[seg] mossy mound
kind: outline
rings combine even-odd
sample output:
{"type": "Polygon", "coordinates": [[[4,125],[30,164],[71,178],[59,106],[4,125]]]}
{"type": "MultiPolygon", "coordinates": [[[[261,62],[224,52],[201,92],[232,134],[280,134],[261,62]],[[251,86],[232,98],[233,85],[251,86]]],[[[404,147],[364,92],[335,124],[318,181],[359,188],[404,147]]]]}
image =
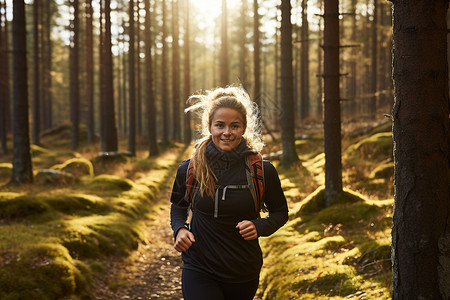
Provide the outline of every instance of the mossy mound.
{"type": "Polygon", "coordinates": [[[264,300],[271,299],[341,299],[347,297],[354,297],[363,291],[367,299],[390,299],[390,244],[389,234],[392,223],[392,201],[370,201],[357,193],[345,189],[341,197],[325,208],[323,199],[324,187],[320,187],[301,202],[299,207],[290,217],[290,221],[272,236],[260,239],[265,256],[260,283],[260,291],[264,300]]]}
{"type": "Polygon", "coordinates": [[[49,149],[48,151],[46,148],[36,145],[32,145],[30,146],[31,154],[33,157],[37,157],[43,154],[49,153],[49,149]]]}
{"type": "Polygon", "coordinates": [[[394,174],[394,162],[390,162],[388,163],[382,164],[378,166],[370,173],[369,178],[374,179],[382,178],[383,179],[390,179],[394,174]]]}
{"type": "MultiPolygon", "coordinates": [[[[309,195],[302,201],[301,200],[300,206],[298,210],[295,214],[296,217],[302,214],[313,214],[317,213],[326,208],[324,197],[325,186],[319,186],[314,192],[309,195]]],[[[337,205],[360,202],[366,200],[363,196],[353,191],[345,189],[342,193],[332,204],[332,206],[337,205]]]]}
{"type": "Polygon", "coordinates": [[[10,178],[12,174],[12,163],[0,163],[0,178],[10,178]]]}
{"type": "Polygon", "coordinates": [[[124,178],[117,176],[104,174],[95,177],[87,186],[85,186],[88,190],[98,192],[103,192],[116,193],[122,191],[127,191],[131,189],[134,185],[133,181],[126,178],[124,178]]]}
{"type": "Polygon", "coordinates": [[[89,176],[94,176],[94,168],[92,163],[88,159],[82,158],[73,158],[64,162],[64,163],[53,166],[52,169],[63,171],[63,172],[72,174],[74,177],[89,176]]]}
{"type": "Polygon", "coordinates": [[[0,271],[0,299],[61,299],[65,296],[81,292],[87,288],[92,279],[89,269],[83,262],[73,259],[66,248],[58,244],[44,243],[31,246],[21,253],[3,253],[7,259],[2,261],[0,271]]]}
{"type": "Polygon", "coordinates": [[[374,162],[393,158],[393,149],[392,132],[380,132],[363,139],[357,143],[350,146],[344,153],[349,156],[355,154],[360,158],[374,162]]]}
{"type": "Polygon", "coordinates": [[[37,172],[34,177],[34,183],[38,185],[70,185],[75,183],[76,179],[72,174],[56,170],[44,169],[37,172]]]}

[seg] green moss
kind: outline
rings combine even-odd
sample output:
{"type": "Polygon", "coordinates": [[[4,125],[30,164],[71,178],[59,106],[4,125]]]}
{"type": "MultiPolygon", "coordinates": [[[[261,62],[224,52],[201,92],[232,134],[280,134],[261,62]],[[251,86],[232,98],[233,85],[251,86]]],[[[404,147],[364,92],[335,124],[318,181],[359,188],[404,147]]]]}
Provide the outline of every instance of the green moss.
{"type": "Polygon", "coordinates": [[[2,193],[4,197],[0,197],[0,218],[8,219],[25,218],[30,216],[44,214],[50,210],[50,206],[43,201],[42,197],[25,195],[21,196],[12,196],[11,198],[5,197],[5,193],[2,193]]]}
{"type": "Polygon", "coordinates": [[[57,244],[42,243],[31,246],[26,250],[19,254],[15,260],[9,262],[0,269],[0,295],[4,295],[3,299],[59,299],[66,295],[69,295],[86,289],[91,278],[87,268],[84,268],[81,262],[73,260],[65,247],[57,244]]]}
{"type": "Polygon", "coordinates": [[[383,164],[378,166],[370,173],[369,178],[374,179],[382,178],[383,179],[388,179],[392,177],[394,173],[394,162],[390,162],[390,163],[383,164]]]}
{"type": "Polygon", "coordinates": [[[78,158],[73,158],[66,161],[64,163],[53,166],[52,169],[58,170],[69,173],[76,177],[85,176],[85,175],[90,176],[94,176],[94,168],[92,164],[88,159],[82,158],[76,157],[78,158]]]}
{"type": "Polygon", "coordinates": [[[134,184],[131,180],[113,175],[108,175],[104,174],[95,177],[86,187],[86,189],[97,192],[117,193],[121,191],[127,191],[132,188],[134,184]]]}

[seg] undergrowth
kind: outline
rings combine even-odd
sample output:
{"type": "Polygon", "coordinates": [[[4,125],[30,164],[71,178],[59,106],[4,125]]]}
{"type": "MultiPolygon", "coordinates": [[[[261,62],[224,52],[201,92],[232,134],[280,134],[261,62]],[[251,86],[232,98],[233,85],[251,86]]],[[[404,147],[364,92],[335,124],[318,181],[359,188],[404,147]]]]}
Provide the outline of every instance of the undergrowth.
{"type": "MultiPolygon", "coordinates": [[[[144,225],[144,221],[157,206],[155,195],[159,188],[167,183],[174,174],[180,160],[186,156],[185,147],[181,145],[175,145],[156,158],[132,157],[126,156],[125,160],[102,163],[100,169],[95,158],[87,159],[79,153],[64,153],[58,158],[60,151],[34,146],[32,150],[35,175],[47,169],[58,171],[44,173],[48,176],[59,176],[59,172],[72,175],[75,179],[71,182],[54,180],[51,184],[42,179],[34,184],[17,187],[8,185],[0,186],[0,299],[16,300],[23,299],[88,299],[93,276],[100,272],[104,272],[104,266],[95,259],[107,256],[126,256],[141,243],[147,243],[144,225]],[[123,176],[123,169],[133,170],[133,177],[127,178],[123,176]]],[[[10,172],[10,164],[1,164],[1,182],[6,182],[10,172]]],[[[63,128],[54,133],[60,135],[63,128]]]]}
{"type": "Polygon", "coordinates": [[[342,152],[344,193],[327,208],[323,198],[324,168],[325,158],[323,153],[322,144],[314,141],[306,147],[305,141],[297,141],[296,145],[303,168],[299,167],[295,170],[278,168],[280,177],[290,208],[290,218],[287,224],[270,237],[260,239],[264,255],[264,264],[261,275],[259,292],[263,299],[341,299],[348,298],[371,299],[390,299],[391,281],[391,242],[390,233],[392,222],[393,195],[392,186],[393,167],[392,160],[392,140],[389,126],[383,125],[363,134],[350,136],[343,144],[349,146],[342,152]]]}

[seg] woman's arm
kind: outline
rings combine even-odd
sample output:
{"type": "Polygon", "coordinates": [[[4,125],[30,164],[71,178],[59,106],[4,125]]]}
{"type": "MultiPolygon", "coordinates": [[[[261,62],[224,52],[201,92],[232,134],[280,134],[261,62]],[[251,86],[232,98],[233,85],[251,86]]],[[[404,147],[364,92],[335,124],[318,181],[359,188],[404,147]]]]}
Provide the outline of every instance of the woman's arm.
{"type": "Polygon", "coordinates": [[[174,237],[176,237],[178,232],[181,228],[187,228],[186,223],[189,211],[189,201],[185,200],[186,186],[186,174],[187,168],[189,164],[189,160],[187,160],[182,162],[177,171],[176,177],[173,186],[170,200],[171,202],[170,220],[172,229],[174,233],[174,237]]]}
{"type": "Polygon", "coordinates": [[[286,199],[283,192],[278,174],[274,166],[269,161],[263,161],[264,167],[264,178],[265,182],[264,191],[264,201],[270,214],[264,218],[257,219],[251,221],[255,224],[258,236],[268,236],[272,234],[287,222],[288,218],[288,209],[286,199]]]}

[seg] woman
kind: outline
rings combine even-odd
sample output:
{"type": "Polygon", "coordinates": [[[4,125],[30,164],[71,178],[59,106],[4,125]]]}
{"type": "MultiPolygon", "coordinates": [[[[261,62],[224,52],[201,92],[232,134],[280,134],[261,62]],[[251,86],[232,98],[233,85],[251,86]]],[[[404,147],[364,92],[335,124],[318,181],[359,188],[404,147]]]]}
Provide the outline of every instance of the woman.
{"type": "Polygon", "coordinates": [[[257,106],[250,99],[247,93],[240,87],[218,88],[206,95],[197,95],[190,98],[199,101],[186,110],[201,110],[203,138],[197,142],[192,158],[183,162],[178,169],[171,196],[171,225],[174,232],[176,250],[182,253],[183,266],[182,275],[182,289],[184,298],[188,300],[253,299],[258,287],[259,275],[262,265],[262,254],[257,237],[270,235],[286,223],[288,216],[288,209],[276,170],[270,162],[263,161],[264,186],[263,199],[269,213],[265,218],[260,218],[259,211],[255,209],[254,189],[249,183],[247,157],[261,151],[263,145],[260,134],[260,123],[257,106]],[[193,196],[187,196],[186,181],[192,175],[196,182],[196,190],[193,196]],[[186,224],[190,208],[192,212],[190,224],[186,224]],[[192,165],[192,174],[187,171],[192,165]]]}

